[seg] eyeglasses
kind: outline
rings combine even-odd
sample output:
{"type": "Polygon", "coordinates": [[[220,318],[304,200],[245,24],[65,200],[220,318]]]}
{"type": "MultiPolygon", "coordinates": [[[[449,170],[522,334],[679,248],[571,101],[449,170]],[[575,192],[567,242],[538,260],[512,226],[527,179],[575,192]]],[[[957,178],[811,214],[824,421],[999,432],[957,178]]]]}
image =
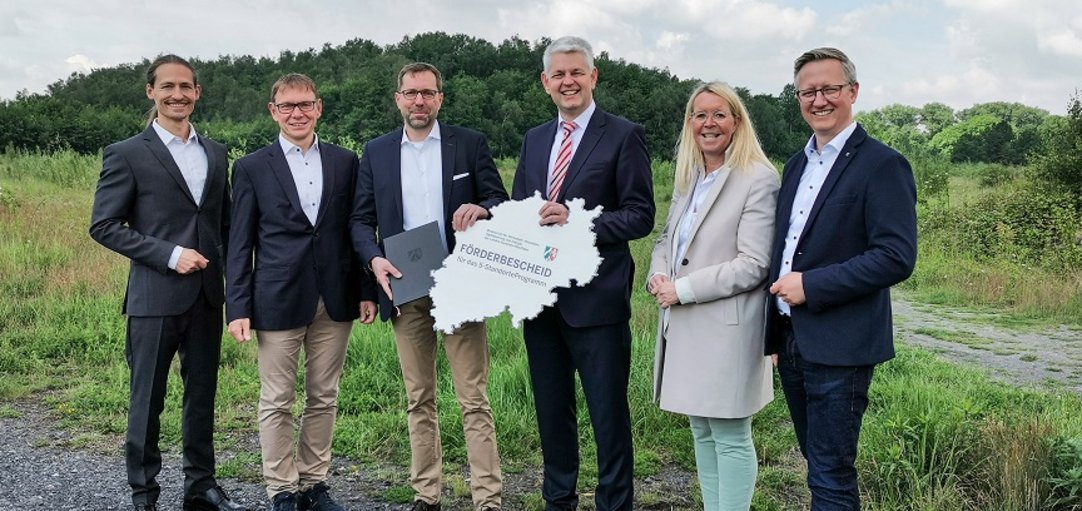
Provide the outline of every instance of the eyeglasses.
{"type": "Polygon", "coordinates": [[[396,92],[408,100],[415,100],[419,93],[425,101],[435,99],[437,95],[442,92],[438,90],[426,89],[419,90],[413,89],[409,89],[396,92]]]}
{"type": "Polygon", "coordinates": [[[730,116],[728,113],[719,110],[709,114],[704,111],[693,112],[690,116],[690,119],[694,122],[701,124],[706,123],[708,117],[712,118],[715,123],[720,123],[730,116]]]}
{"type": "Polygon", "coordinates": [[[853,85],[850,83],[834,85],[825,86],[817,89],[808,89],[798,90],[796,94],[800,101],[804,103],[810,103],[814,101],[818,93],[822,93],[825,99],[830,100],[835,100],[839,98],[842,89],[846,86],[853,85]]]}
{"type": "Polygon", "coordinates": [[[279,103],[274,105],[278,112],[285,114],[289,114],[293,112],[296,107],[302,112],[309,112],[314,110],[319,100],[315,101],[307,101],[295,103],[279,103]]]}

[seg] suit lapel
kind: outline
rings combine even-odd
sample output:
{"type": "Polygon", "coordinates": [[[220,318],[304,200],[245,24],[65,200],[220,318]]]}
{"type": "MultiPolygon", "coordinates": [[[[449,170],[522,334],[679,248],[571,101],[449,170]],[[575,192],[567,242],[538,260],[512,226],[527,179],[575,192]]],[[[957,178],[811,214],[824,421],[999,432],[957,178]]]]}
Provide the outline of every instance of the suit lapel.
{"type": "Polygon", "coordinates": [[[574,154],[558,196],[555,200],[562,201],[573,184],[576,177],[593,150],[601,139],[604,133],[607,122],[607,115],[597,107],[593,113],[585,132],[574,154]]]}
{"type": "Polygon", "coordinates": [[[688,244],[690,244],[695,237],[704,220],[716,201],[727,180],[731,174],[732,170],[728,165],[725,165],[716,171],[718,174],[715,180],[707,194],[703,199],[701,208],[697,213],[696,218],[688,234],[688,244]]]}
{"type": "Polygon", "coordinates": [[[444,219],[449,219],[452,213],[450,209],[451,205],[451,190],[454,171],[454,165],[456,149],[456,141],[452,130],[442,123],[440,125],[442,139],[441,144],[442,184],[444,214],[444,219]]]}
{"type": "Polygon", "coordinates": [[[853,158],[857,153],[859,145],[864,141],[866,133],[859,125],[841,149],[839,155],[830,170],[814,202],[805,225],[804,230],[801,234],[801,242],[804,238],[804,235],[813,224],[826,199],[830,196],[831,191],[845,172],[853,158]]]}
{"type": "Polygon", "coordinates": [[[691,204],[693,198],[694,188],[692,187],[689,191],[680,197],[678,201],[671,206],[673,212],[670,216],[667,223],[669,231],[668,235],[670,256],[669,255],[670,267],[666,269],[670,272],[670,277],[674,277],[677,273],[678,263],[677,258],[680,224],[691,204]]]}
{"type": "Polygon", "coordinates": [[[194,198],[183,175],[173,157],[152,126],[149,126],[143,133],[143,137],[149,150],[159,161],[161,165],[166,171],[176,182],[188,200],[195,204],[194,198]]]}
{"type": "Polygon", "coordinates": [[[802,147],[800,155],[789,162],[784,170],[778,200],[778,209],[776,214],[773,261],[780,262],[784,247],[784,240],[789,228],[791,213],[798,185],[807,163],[807,156],[802,147]]]}
{"type": "Polygon", "coordinates": [[[324,150],[328,147],[320,142],[319,147],[321,163],[322,183],[322,189],[319,209],[317,214],[316,225],[318,226],[322,220],[329,205],[332,200],[334,190],[336,185],[335,178],[337,174],[335,167],[336,160],[329,152],[324,150]]]}
{"type": "Polygon", "coordinates": [[[201,202],[205,202],[212,183],[212,182],[216,182],[216,171],[218,163],[214,151],[209,150],[209,145],[203,137],[197,134],[197,138],[202,149],[206,155],[207,161],[207,175],[204,181],[204,187],[201,196],[201,202]]]}
{"type": "MultiPolygon", "coordinates": [[[[548,197],[548,179],[550,171],[549,162],[559,120],[553,120],[539,132],[543,135],[533,143],[532,151],[528,155],[530,160],[527,164],[527,169],[539,169],[527,176],[533,180],[531,188],[540,192],[544,199],[556,200],[548,197]]],[[[566,189],[567,182],[565,177],[563,188],[566,189]]]]}
{"type": "Polygon", "coordinates": [[[280,143],[276,141],[268,147],[268,162],[272,171],[293,208],[307,221],[307,215],[304,214],[300,201],[296,185],[282,150],[280,143]]]}

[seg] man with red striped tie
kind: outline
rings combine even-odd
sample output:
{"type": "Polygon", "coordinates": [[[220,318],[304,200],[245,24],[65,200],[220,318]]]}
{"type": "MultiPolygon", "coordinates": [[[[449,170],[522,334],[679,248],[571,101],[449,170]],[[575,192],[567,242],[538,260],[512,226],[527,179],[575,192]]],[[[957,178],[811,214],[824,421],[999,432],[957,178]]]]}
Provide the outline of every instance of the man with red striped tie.
{"type": "Polygon", "coordinates": [[[598,75],[589,42],[575,36],[553,40],[544,53],[541,81],[557,107],[559,118],[533,128],[525,136],[513,186],[512,199],[524,199],[539,191],[547,200],[539,212],[541,225],[563,225],[569,214],[564,204],[568,199],[584,198],[586,208],[602,207],[602,214],[593,222],[597,248],[603,259],[596,277],[587,285],[557,290],[557,302],[524,324],[524,332],[543,453],[544,475],[542,494],[548,511],[577,509],[579,457],[575,389],[576,370],[582,383],[597,444],[598,480],[595,497],[597,511],[631,510],[633,501],[633,452],[627,392],[631,358],[630,297],[634,266],[627,242],[650,234],[655,216],[650,163],[641,126],[600,110],[591,99],[598,75]]]}

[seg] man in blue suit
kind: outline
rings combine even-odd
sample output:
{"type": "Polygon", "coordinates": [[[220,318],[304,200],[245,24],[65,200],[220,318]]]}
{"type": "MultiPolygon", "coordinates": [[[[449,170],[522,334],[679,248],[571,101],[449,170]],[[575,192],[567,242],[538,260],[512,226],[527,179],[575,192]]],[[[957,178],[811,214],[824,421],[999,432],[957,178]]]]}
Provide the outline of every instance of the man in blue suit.
{"type": "Polygon", "coordinates": [[[627,242],[650,234],[655,216],[650,165],[642,127],[600,110],[591,98],[598,76],[589,42],[575,36],[555,40],[545,49],[541,82],[558,108],[558,118],[531,129],[525,134],[511,197],[522,200],[539,192],[547,201],[539,212],[541,225],[565,224],[569,213],[564,203],[573,198],[585,199],[585,208],[602,207],[602,213],[595,221],[596,245],[603,259],[596,277],[587,285],[557,290],[557,302],[523,325],[543,453],[544,471],[543,494],[548,510],[575,510],[578,504],[577,485],[579,457],[574,373],[579,372],[597,444],[598,482],[595,499],[598,511],[631,510],[633,499],[633,451],[627,395],[631,356],[630,297],[634,266],[627,242]]]}
{"type": "Polygon", "coordinates": [[[911,167],[902,155],[871,137],[853,120],[852,110],[859,88],[854,65],[844,53],[832,47],[807,51],[795,61],[794,78],[802,115],[814,132],[804,149],[785,164],[778,201],[769,291],[775,296],[768,319],[768,353],[779,354],[778,369],[800,447],[808,465],[808,483],[812,496],[812,511],[855,510],[860,508],[855,461],[860,428],[875,365],[894,357],[890,287],[908,278],[915,265],[917,249],[915,184],[911,167]]]}
{"type": "MultiPolygon", "coordinates": [[[[438,69],[427,63],[411,63],[399,71],[395,101],[403,119],[404,126],[367,143],[361,161],[351,224],[353,244],[363,263],[368,264],[381,288],[380,301],[382,320],[391,319],[408,401],[407,409],[411,450],[411,483],[416,493],[413,511],[439,511],[442,482],[442,453],[436,403],[436,377],[437,337],[433,327],[432,301],[428,296],[394,307],[388,279],[402,275],[383,255],[382,239],[435,221],[438,225],[442,244],[451,252],[455,245],[455,232],[465,230],[478,220],[489,218],[489,209],[508,198],[484,135],[478,132],[436,121],[443,100],[442,77],[438,69]]],[[[454,388],[462,414],[474,508],[480,511],[498,510],[502,502],[502,479],[493,418],[487,394],[489,360],[487,331],[483,322],[469,322],[443,337],[444,348],[452,373],[454,388]]]]}
{"type": "Polygon", "coordinates": [[[354,152],[319,140],[314,130],[323,108],[314,81],[301,74],[286,74],[273,84],[268,109],[281,128],[277,141],[235,162],[233,174],[234,205],[226,270],[229,331],[238,342],[250,341],[252,329],[258,331],[258,361],[261,385],[259,419],[263,473],[274,511],[340,511],[344,509],[331,498],[325,481],[330,463],[339,384],[354,318],[370,324],[376,316],[375,289],[352,252],[348,224],[353,207],[353,192],[359,162],[354,152]],[[305,351],[305,404],[295,450],[293,408],[300,351],[305,351]]]}

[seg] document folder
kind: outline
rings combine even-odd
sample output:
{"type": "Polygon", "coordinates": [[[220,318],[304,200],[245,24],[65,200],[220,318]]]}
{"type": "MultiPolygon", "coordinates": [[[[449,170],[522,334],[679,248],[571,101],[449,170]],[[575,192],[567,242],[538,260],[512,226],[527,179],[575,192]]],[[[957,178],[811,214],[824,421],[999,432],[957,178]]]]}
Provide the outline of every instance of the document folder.
{"type": "Polygon", "coordinates": [[[428,295],[434,284],[431,272],[441,267],[448,254],[441,240],[438,223],[434,221],[429,223],[383,239],[385,256],[402,274],[401,278],[390,277],[390,283],[394,307],[428,295]]]}

